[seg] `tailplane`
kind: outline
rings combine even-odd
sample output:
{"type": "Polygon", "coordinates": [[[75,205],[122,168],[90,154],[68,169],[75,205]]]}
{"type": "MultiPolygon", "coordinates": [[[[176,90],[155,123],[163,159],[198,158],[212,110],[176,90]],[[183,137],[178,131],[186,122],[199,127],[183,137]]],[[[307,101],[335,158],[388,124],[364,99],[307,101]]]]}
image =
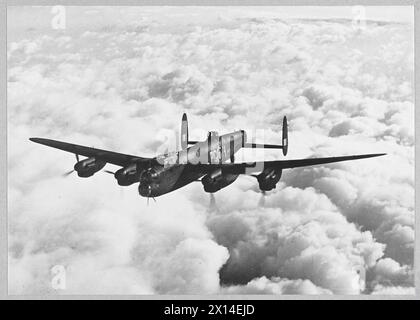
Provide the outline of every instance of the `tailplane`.
{"type": "Polygon", "coordinates": [[[288,150],[288,128],[287,119],[285,115],[283,119],[282,136],[282,145],[265,144],[249,143],[245,143],[244,146],[246,148],[256,148],[275,149],[282,149],[284,157],[285,155],[286,157],[288,150]]]}

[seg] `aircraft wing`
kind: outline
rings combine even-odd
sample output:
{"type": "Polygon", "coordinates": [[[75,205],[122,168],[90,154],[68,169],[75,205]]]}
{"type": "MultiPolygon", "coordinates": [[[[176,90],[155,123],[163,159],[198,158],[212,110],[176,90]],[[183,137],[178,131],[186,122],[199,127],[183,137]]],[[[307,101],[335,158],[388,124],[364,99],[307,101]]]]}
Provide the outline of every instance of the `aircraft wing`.
{"type": "Polygon", "coordinates": [[[206,164],[190,165],[198,167],[196,168],[204,173],[209,173],[217,169],[222,169],[222,172],[226,174],[254,174],[255,172],[259,172],[267,168],[286,169],[300,167],[310,166],[333,163],[345,161],[376,157],[385,155],[385,152],[380,154],[370,154],[346,156],[318,158],[312,158],[292,160],[281,160],[257,162],[245,163],[234,163],[212,164],[206,164]]]}
{"type": "Polygon", "coordinates": [[[345,161],[362,159],[381,156],[385,155],[385,152],[380,154],[370,154],[358,155],[346,156],[334,157],[316,158],[312,158],[293,160],[288,160],[268,161],[264,162],[264,167],[271,167],[285,169],[300,167],[317,165],[333,163],[345,161]]]}
{"type": "Polygon", "coordinates": [[[80,145],[63,142],[49,139],[37,138],[30,138],[31,141],[48,146],[54,148],[80,155],[88,157],[93,157],[115,165],[124,167],[136,161],[149,161],[151,158],[144,158],[136,156],[118,153],[110,151],[88,147],[80,145]]]}

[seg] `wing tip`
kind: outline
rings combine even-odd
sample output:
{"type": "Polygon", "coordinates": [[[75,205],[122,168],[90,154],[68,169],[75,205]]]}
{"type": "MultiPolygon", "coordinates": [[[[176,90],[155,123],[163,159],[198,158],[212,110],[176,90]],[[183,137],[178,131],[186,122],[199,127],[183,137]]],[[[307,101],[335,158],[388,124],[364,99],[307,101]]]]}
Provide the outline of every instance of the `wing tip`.
{"type": "Polygon", "coordinates": [[[59,141],[49,139],[34,137],[30,137],[29,140],[36,143],[49,146],[53,146],[57,143],[59,143],[59,141]]]}
{"type": "MultiPolygon", "coordinates": [[[[351,156],[347,156],[350,158],[348,160],[352,160],[351,158],[353,158],[353,160],[363,159],[371,158],[376,157],[387,155],[386,153],[377,153],[375,154],[360,154],[351,156]]],[[[346,157],[345,155],[344,157],[346,157]]]]}
{"type": "Polygon", "coordinates": [[[45,144],[45,143],[53,141],[53,140],[42,138],[35,137],[31,137],[30,139],[29,137],[29,140],[36,143],[45,144]]]}

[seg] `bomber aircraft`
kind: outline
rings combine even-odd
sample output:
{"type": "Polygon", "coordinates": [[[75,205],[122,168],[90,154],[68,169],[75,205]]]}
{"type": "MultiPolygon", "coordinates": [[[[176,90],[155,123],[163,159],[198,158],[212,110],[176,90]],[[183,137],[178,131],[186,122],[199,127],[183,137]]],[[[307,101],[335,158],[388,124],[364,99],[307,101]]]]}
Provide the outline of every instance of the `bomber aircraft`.
{"type": "Polygon", "coordinates": [[[209,132],[206,141],[189,141],[187,116],[184,112],[182,119],[181,132],[181,150],[167,153],[151,158],[147,158],[104,150],[43,138],[30,138],[31,141],[75,154],[77,161],[73,170],[67,173],[77,172],[78,176],[84,178],[89,177],[104,168],[107,163],[123,167],[115,172],[107,171],[105,172],[112,173],[120,186],[128,186],[139,182],[138,191],[140,195],[149,199],[163,195],[185,186],[195,181],[201,181],[206,193],[214,193],[231,184],[242,174],[256,177],[260,190],[264,193],[275,188],[280,179],[284,169],[318,165],[381,156],[386,153],[356,155],[320,158],[311,158],[291,160],[258,161],[246,163],[235,163],[235,153],[242,148],[282,149],[282,153],[286,157],[288,150],[288,131],[287,118],[283,117],[282,136],[282,145],[249,143],[244,129],[221,135],[214,131],[209,132]],[[82,160],[78,156],[88,157],[82,160]]]}

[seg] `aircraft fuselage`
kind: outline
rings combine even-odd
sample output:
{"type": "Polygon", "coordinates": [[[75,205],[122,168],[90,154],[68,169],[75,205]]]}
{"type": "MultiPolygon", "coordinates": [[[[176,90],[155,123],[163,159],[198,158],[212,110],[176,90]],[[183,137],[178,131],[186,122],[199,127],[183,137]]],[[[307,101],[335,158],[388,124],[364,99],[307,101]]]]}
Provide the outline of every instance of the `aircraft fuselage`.
{"type": "Polygon", "coordinates": [[[207,141],[198,142],[184,150],[161,155],[155,158],[155,163],[152,167],[145,170],[139,174],[139,195],[146,197],[156,197],[170,192],[180,188],[203,177],[205,175],[198,170],[194,170],[194,164],[205,163],[217,164],[226,162],[228,160],[233,160],[234,155],[246,142],[246,135],[245,131],[241,130],[219,136],[214,133],[209,133],[207,141]],[[190,166],[185,171],[187,163],[190,166]]]}

